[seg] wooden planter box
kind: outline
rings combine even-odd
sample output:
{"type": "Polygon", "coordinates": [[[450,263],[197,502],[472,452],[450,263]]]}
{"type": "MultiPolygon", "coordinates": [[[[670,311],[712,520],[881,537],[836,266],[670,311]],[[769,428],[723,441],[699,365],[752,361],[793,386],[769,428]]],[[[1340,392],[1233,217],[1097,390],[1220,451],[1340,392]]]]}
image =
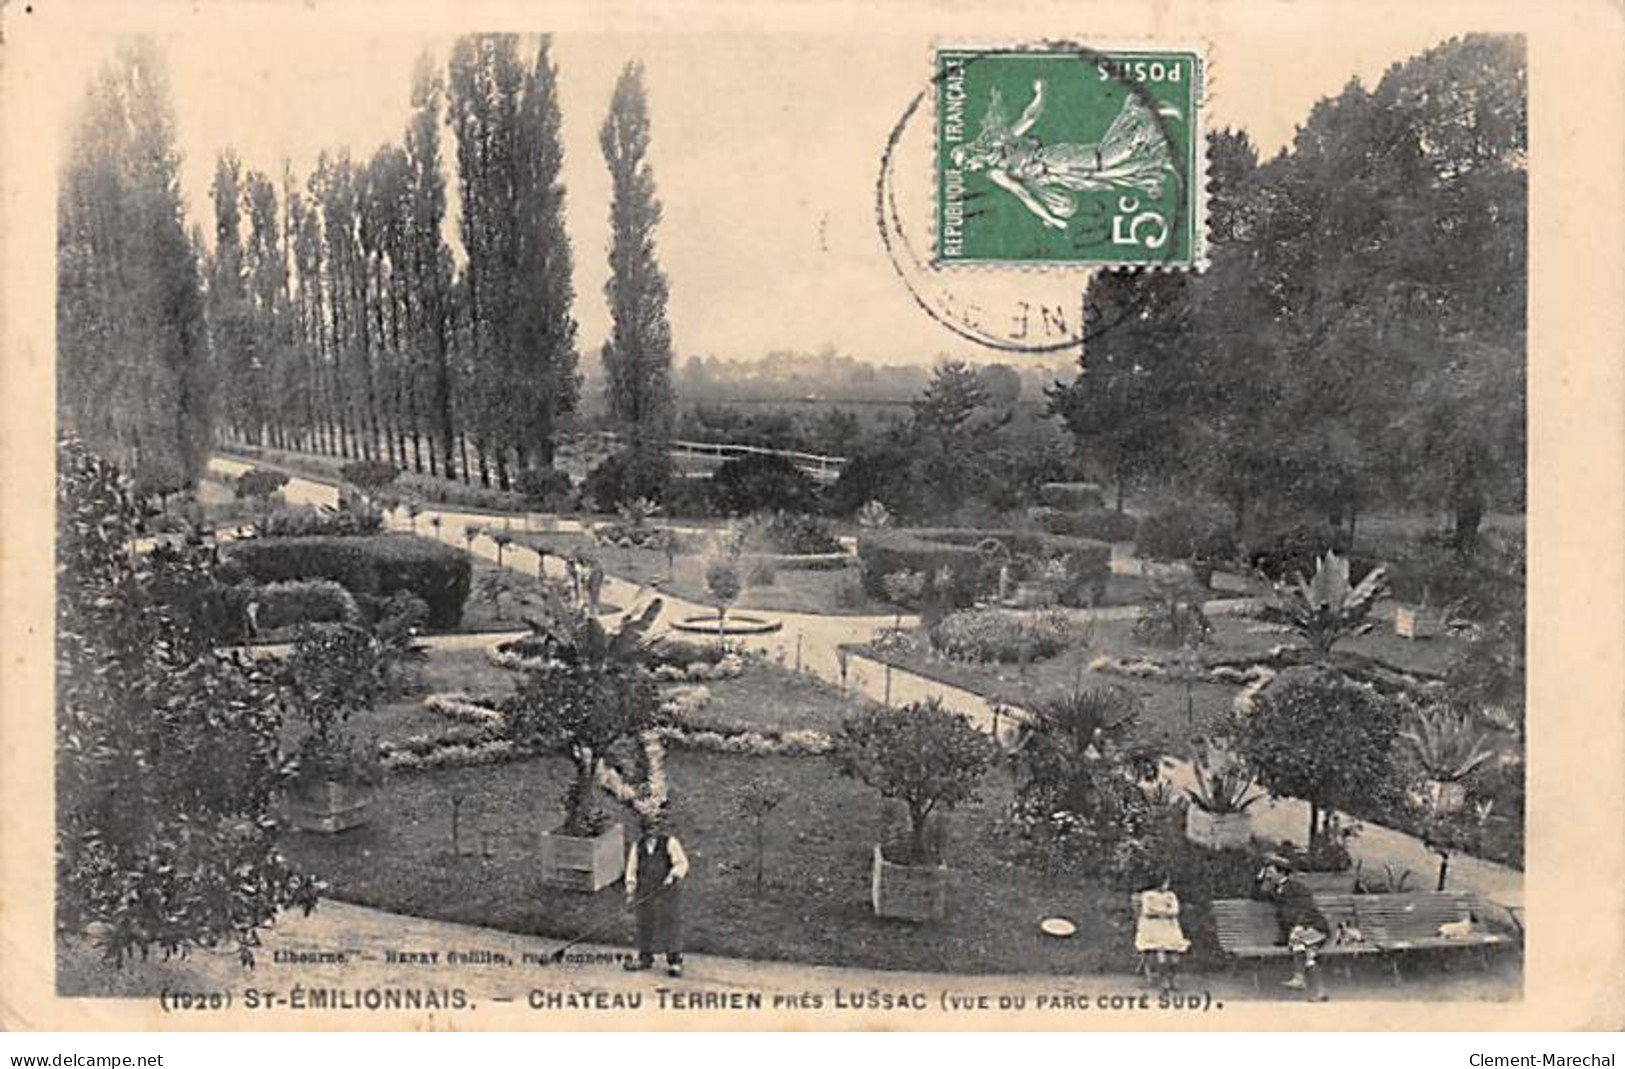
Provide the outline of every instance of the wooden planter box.
{"type": "Polygon", "coordinates": [[[593,894],[619,881],[624,875],[626,852],[623,826],[614,822],[600,835],[590,838],[567,836],[556,833],[543,833],[540,838],[541,878],[545,884],[593,894]]]}
{"type": "Polygon", "coordinates": [[[1209,849],[1245,848],[1250,841],[1251,833],[1250,817],[1246,812],[1218,814],[1210,813],[1193,803],[1188,806],[1185,826],[1186,836],[1191,842],[1209,849]]]}
{"type": "Polygon", "coordinates": [[[1426,784],[1427,797],[1435,813],[1441,815],[1449,815],[1460,811],[1466,804],[1466,784],[1460,781],[1451,781],[1429,780],[1426,784]]]}
{"type": "Polygon", "coordinates": [[[871,896],[873,910],[877,916],[919,923],[943,919],[945,914],[948,870],[945,865],[925,866],[901,865],[885,860],[881,846],[875,845],[873,853],[871,896]]]}
{"type": "Polygon", "coordinates": [[[370,820],[370,808],[375,792],[374,787],[337,781],[323,781],[298,786],[289,792],[288,801],[289,818],[294,826],[302,830],[326,834],[335,834],[364,825],[370,820]]]}

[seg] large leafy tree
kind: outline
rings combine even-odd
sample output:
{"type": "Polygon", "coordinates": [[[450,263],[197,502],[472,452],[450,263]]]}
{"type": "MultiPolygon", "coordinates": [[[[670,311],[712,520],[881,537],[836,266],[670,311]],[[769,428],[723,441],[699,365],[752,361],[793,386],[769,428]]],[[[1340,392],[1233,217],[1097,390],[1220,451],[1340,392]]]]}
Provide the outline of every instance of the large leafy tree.
{"type": "Polygon", "coordinates": [[[600,131],[600,144],[612,180],[610,276],[605,288],[612,317],[612,334],[602,349],[609,413],[636,452],[664,451],[672,420],[670,375],[671,339],[666,313],[667,281],[656,260],[654,232],[662,214],[647,156],[650,142],[650,123],[641,64],[631,63],[623,71],[614,89],[609,111],[600,131]]]}
{"type": "Polygon", "coordinates": [[[128,43],[95,77],[77,114],[59,189],[57,265],[58,394],[62,426],[126,467],[144,488],[164,492],[190,485],[200,473],[211,438],[211,398],[203,303],[196,251],[185,228],[178,184],[179,162],[167,78],[159,53],[149,40],[128,43]]]}
{"type": "Polygon", "coordinates": [[[144,558],[131,553],[139,511],[128,481],[110,464],[69,440],[59,451],[58,486],[57,722],[57,919],[64,933],[92,933],[111,964],[138,953],[235,943],[249,962],[260,931],[288,904],[315,905],[316,884],[290,868],[278,851],[274,800],[283,783],[276,686],[249,661],[215,652],[209,614],[219,609],[206,549],[157,550],[144,558]]]}

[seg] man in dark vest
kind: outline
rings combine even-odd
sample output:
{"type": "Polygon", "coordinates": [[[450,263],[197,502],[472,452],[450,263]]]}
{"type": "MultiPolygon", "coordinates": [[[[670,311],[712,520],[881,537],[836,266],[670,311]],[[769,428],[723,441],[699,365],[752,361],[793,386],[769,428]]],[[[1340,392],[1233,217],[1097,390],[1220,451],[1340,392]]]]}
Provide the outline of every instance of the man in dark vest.
{"type": "Polygon", "coordinates": [[[1294,875],[1291,862],[1277,854],[1267,857],[1257,880],[1257,895],[1270,901],[1275,905],[1279,942],[1291,949],[1295,973],[1286,983],[1286,987],[1305,990],[1312,1001],[1325,1001],[1327,996],[1321,984],[1316,952],[1330,939],[1330,924],[1315,903],[1313,895],[1305,883],[1294,875]]]}
{"type": "Polygon", "coordinates": [[[668,831],[664,808],[650,811],[642,820],[642,833],[629,852],[625,878],[627,901],[636,909],[638,958],[624,966],[631,971],[652,968],[656,954],[665,953],[668,974],[674,978],[682,975],[681,895],[683,882],[689,872],[689,863],[680,841],[668,831]]]}

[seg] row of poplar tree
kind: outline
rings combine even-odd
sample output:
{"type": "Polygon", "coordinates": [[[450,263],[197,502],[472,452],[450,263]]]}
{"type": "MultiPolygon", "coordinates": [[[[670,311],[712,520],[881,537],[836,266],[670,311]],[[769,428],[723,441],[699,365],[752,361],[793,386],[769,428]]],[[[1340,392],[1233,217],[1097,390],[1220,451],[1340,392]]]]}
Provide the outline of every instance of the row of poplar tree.
{"type": "MultiPolygon", "coordinates": [[[[179,188],[173,112],[161,57],[151,42],[132,42],[97,75],[78,115],[63,174],[58,217],[58,408],[65,427],[159,492],[193,483],[217,434],[251,444],[386,461],[400,468],[502,486],[551,467],[560,427],[576,409],[580,394],[571,247],[565,228],[558,77],[548,41],[495,33],[459,38],[444,73],[427,54],[417,62],[405,135],[363,160],[325,152],[302,184],[287,163],[275,177],[243,166],[229,148],[219,156],[211,189],[216,233],[211,247],[187,227],[179,188]],[[448,170],[458,183],[460,258],[444,236],[448,170]],[[454,161],[444,163],[440,131],[450,126],[454,161]]],[[[602,350],[609,416],[636,448],[657,448],[670,431],[670,348],[665,279],[654,256],[653,232],[661,212],[648,162],[649,120],[641,67],[629,63],[615,87],[599,140],[612,179],[610,277],[605,287],[614,327],[602,350]]]]}

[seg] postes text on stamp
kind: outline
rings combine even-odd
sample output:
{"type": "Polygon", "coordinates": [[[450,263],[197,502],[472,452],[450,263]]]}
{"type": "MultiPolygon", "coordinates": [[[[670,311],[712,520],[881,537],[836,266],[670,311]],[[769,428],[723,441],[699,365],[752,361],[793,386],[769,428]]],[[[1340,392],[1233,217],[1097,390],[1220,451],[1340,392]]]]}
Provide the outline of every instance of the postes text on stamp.
{"type": "Polygon", "coordinates": [[[1203,59],[1196,50],[1096,50],[1070,42],[1021,48],[939,48],[935,55],[935,260],[939,265],[1136,266],[1193,267],[1203,256],[1201,155],[1203,59]]]}

